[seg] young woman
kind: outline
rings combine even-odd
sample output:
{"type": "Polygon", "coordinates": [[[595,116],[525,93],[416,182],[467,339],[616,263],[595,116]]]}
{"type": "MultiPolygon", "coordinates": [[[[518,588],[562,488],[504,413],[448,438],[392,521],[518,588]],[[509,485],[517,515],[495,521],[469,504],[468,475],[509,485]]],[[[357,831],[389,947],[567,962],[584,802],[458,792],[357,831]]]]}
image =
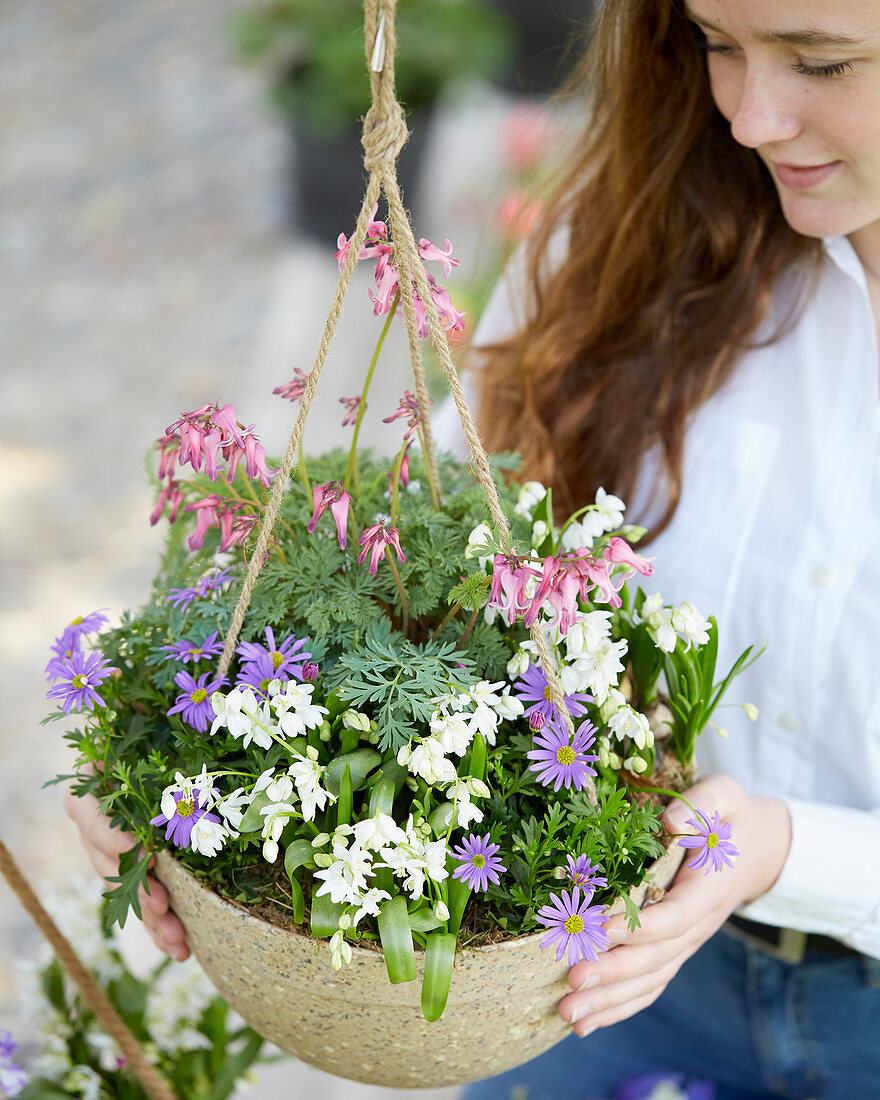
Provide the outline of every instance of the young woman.
{"type": "MultiPolygon", "coordinates": [[[[685,867],[662,902],[646,910],[632,935],[615,919],[610,937],[621,946],[572,969],[559,1014],[573,1022],[573,1037],[527,1066],[466,1090],[467,1100],[611,1097],[626,1076],[665,1070],[716,1081],[718,1100],[776,1097],[880,1097],[880,556],[880,361],[880,2],[873,0],[605,0],[590,62],[594,112],[578,155],[533,242],[526,277],[508,276],[481,324],[480,405],[488,445],[522,452],[526,475],[551,484],[562,514],[588,503],[600,485],[630,501],[630,518],[647,524],[664,599],[690,601],[719,617],[722,668],[750,643],[767,641],[766,654],[735,684],[734,696],[758,705],[758,721],[727,711],[728,740],[706,734],[698,752],[707,773],[691,798],[730,819],[741,854],[733,871],[710,876],[685,867]]],[[[671,832],[680,831],[688,812],[678,803],[666,813],[671,832]]]]}
{"type": "MultiPolygon", "coordinates": [[[[629,934],[616,918],[608,927],[615,949],[573,969],[558,1012],[573,1025],[573,1036],[531,1064],[467,1089],[468,1100],[611,1097],[623,1078],[663,1070],[716,1081],[718,1099],[880,1097],[880,628],[880,433],[877,322],[880,311],[880,0],[604,0],[589,70],[594,108],[580,152],[532,243],[527,276],[508,275],[483,318],[478,382],[486,442],[523,453],[525,474],[552,485],[561,513],[582,506],[600,485],[628,500],[630,518],[646,522],[665,601],[689,600],[719,618],[722,666],[750,643],[768,641],[766,654],[736,684],[736,697],[758,705],[758,720],[726,710],[727,740],[707,734],[699,747],[706,778],[690,798],[729,819],[740,854],[734,869],[709,877],[685,866],[664,900],[643,912],[640,930],[629,934]]],[[[119,842],[86,799],[68,801],[99,871],[113,874],[119,842]]],[[[179,959],[187,953],[182,929],[157,883],[143,913],[158,943],[179,959]]],[[[678,833],[690,811],[674,803],[666,825],[678,833]]]]}

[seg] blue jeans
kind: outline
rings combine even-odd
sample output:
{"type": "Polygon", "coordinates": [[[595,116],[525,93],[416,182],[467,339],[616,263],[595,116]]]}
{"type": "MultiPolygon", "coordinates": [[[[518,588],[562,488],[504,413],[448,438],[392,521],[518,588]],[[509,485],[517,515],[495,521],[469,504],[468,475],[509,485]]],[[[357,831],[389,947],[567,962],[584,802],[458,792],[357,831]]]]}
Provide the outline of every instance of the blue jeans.
{"type": "Polygon", "coordinates": [[[880,960],[808,952],[800,965],[785,963],[721,931],[684,965],[656,1003],[633,1017],[582,1038],[572,1035],[537,1059],[504,1074],[470,1085],[462,1100],[610,1100],[626,1078],[662,1071],[715,1082],[717,1100],[880,1100],[880,960]]]}

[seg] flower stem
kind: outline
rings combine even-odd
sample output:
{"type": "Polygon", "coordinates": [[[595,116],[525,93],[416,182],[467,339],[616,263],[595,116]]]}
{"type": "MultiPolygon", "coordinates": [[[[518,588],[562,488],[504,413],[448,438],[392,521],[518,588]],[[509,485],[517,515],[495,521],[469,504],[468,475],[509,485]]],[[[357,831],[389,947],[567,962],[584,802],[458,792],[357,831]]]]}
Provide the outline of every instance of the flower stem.
{"type": "Polygon", "coordinates": [[[457,613],[461,610],[462,604],[457,601],[452,606],[432,634],[431,639],[433,641],[437,639],[448,624],[457,613]]]}
{"type": "Polygon", "coordinates": [[[303,452],[302,441],[300,438],[298,449],[297,474],[302,482],[310,499],[312,496],[312,487],[308,476],[306,464],[303,452]]]}
{"type": "Polygon", "coordinates": [[[401,606],[401,631],[405,636],[407,633],[409,622],[408,602],[394,558],[390,547],[385,546],[385,554],[391,569],[400,596],[401,606]]]}
{"type": "Polygon", "coordinates": [[[345,489],[349,490],[353,480],[356,491],[358,488],[357,447],[360,427],[366,408],[366,402],[367,396],[378,359],[397,306],[400,298],[400,292],[398,288],[376,346],[368,369],[360,399],[344,481],[345,489]]]}
{"type": "Polygon", "coordinates": [[[477,607],[472,613],[467,626],[459,641],[459,645],[465,642],[473,629],[479,609],[477,607]]]}
{"type": "MultiPolygon", "coordinates": [[[[423,435],[421,427],[418,428],[418,434],[427,477],[435,510],[440,510],[440,503],[439,488],[435,483],[429,462],[427,461],[423,435]]],[[[427,409],[424,414],[427,416],[427,409]]]]}

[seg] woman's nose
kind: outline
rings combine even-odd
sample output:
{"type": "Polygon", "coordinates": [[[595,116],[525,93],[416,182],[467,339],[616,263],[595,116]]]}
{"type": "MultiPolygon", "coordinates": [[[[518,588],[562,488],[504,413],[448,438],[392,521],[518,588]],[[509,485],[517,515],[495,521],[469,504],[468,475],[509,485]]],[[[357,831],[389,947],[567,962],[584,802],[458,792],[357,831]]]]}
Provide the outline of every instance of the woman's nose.
{"type": "Polygon", "coordinates": [[[732,137],[739,143],[750,148],[756,148],[790,140],[800,133],[802,124],[799,113],[795,108],[786,77],[777,77],[765,71],[753,72],[746,71],[739,102],[730,121],[732,137]]]}

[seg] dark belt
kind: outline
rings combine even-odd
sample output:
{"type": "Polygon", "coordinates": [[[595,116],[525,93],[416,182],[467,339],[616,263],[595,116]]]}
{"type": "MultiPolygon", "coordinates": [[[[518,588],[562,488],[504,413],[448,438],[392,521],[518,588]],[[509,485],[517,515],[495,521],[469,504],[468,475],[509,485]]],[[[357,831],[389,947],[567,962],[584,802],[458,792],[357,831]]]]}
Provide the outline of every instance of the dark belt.
{"type": "Polygon", "coordinates": [[[734,914],[728,918],[726,930],[736,938],[749,943],[779,959],[794,964],[802,961],[808,950],[841,957],[861,958],[860,952],[836,939],[823,935],[774,926],[752,921],[734,914]]]}

